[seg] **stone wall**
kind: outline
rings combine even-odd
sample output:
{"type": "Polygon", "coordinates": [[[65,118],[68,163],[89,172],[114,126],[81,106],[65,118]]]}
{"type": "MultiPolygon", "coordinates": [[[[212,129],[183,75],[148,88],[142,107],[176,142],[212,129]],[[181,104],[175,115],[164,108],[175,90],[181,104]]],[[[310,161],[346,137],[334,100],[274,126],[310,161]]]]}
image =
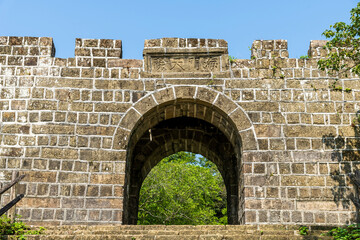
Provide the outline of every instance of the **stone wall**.
{"type": "MultiPolygon", "coordinates": [[[[19,204],[18,211],[26,221],[43,224],[94,224],[115,223],[136,224],[138,192],[147,173],[165,156],[183,150],[202,154],[217,164],[224,178],[228,196],[229,218],[232,224],[263,224],[272,223],[318,225],[348,223],[354,221],[355,209],[349,198],[353,190],[346,174],[359,168],[359,129],[356,117],[359,109],[360,89],[359,78],[351,73],[336,76],[317,70],[317,59],[327,56],[323,41],[310,41],[309,59],[288,59],[287,40],[253,41],[251,59],[241,59],[229,62],[226,41],[211,39],[187,39],[169,38],[145,40],[144,60],[122,59],[122,42],[118,40],[96,39],[76,39],[75,58],[62,59],[56,58],[52,38],[16,37],[0,37],[0,172],[5,174],[6,182],[10,181],[12,171],[19,170],[27,175],[18,190],[26,196],[19,204]],[[329,87],[335,80],[345,91],[329,87]]],[[[6,194],[2,199],[2,205],[10,200],[6,194]]]]}

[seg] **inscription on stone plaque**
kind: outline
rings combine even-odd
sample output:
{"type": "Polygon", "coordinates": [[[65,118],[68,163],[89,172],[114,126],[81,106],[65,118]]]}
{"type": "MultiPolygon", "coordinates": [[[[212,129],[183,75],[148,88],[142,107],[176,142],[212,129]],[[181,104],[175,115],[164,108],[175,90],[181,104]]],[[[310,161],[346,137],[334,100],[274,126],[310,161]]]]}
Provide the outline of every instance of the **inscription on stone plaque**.
{"type": "Polygon", "coordinates": [[[154,72],[199,72],[216,71],[220,71],[220,56],[210,57],[205,57],[151,57],[151,71],[154,72]]]}

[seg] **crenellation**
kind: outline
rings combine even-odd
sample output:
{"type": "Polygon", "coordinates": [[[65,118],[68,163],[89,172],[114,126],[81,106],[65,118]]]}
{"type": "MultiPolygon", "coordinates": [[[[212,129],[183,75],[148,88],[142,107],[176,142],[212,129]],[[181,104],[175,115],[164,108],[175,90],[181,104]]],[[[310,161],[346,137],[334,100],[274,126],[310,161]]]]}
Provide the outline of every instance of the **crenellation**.
{"type": "Polygon", "coordinates": [[[75,42],[75,52],[76,66],[85,67],[99,67],[103,68],[107,67],[107,62],[111,59],[120,59],[122,56],[122,44],[121,40],[103,39],[83,39],[77,38],[75,42]]]}
{"type": "Polygon", "coordinates": [[[328,50],[324,48],[326,45],[328,41],[326,40],[311,40],[308,52],[308,56],[311,58],[325,58],[328,53],[328,50]]]}
{"type": "Polygon", "coordinates": [[[271,59],[276,58],[288,58],[289,55],[288,50],[287,40],[257,40],[253,42],[251,50],[251,59],[267,58],[271,59]]]}

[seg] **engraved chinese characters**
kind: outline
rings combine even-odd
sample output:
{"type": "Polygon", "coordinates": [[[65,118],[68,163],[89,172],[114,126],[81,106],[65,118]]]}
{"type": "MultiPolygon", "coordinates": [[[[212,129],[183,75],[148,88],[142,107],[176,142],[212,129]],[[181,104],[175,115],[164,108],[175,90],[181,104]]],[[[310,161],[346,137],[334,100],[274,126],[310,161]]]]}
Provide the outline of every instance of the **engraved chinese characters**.
{"type": "Polygon", "coordinates": [[[220,56],[216,56],[212,57],[211,56],[199,57],[183,57],[151,57],[151,71],[154,72],[201,72],[216,71],[220,71],[220,56]]]}

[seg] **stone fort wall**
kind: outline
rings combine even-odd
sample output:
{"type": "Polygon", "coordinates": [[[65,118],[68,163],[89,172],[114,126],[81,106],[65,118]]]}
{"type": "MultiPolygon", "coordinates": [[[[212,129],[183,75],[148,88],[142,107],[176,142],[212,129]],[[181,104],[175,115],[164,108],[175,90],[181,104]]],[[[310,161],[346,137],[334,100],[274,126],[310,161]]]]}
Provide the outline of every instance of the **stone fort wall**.
{"type": "MultiPolygon", "coordinates": [[[[309,59],[288,59],[287,40],[253,41],[250,59],[240,59],[229,62],[227,42],[223,40],[163,38],[145,41],[144,60],[121,59],[123,43],[119,40],[97,39],[76,39],[75,58],[62,59],[54,57],[56,51],[51,37],[0,37],[0,172],[5,174],[5,183],[10,181],[12,171],[19,170],[27,175],[18,190],[26,196],[18,205],[18,212],[25,221],[44,224],[96,224],[113,223],[136,224],[137,196],[142,181],[154,165],[163,157],[181,150],[191,151],[202,154],[217,164],[227,185],[229,214],[232,224],[265,224],[272,223],[318,225],[350,223],[354,221],[355,209],[349,197],[354,190],[346,175],[359,167],[359,130],[357,117],[360,97],[360,79],[351,73],[334,75],[317,69],[317,59],[327,56],[323,41],[310,41],[309,59]],[[335,90],[328,86],[336,80],[343,90],[335,90]]],[[[9,202],[9,195],[3,195],[1,205],[9,202]]]]}

